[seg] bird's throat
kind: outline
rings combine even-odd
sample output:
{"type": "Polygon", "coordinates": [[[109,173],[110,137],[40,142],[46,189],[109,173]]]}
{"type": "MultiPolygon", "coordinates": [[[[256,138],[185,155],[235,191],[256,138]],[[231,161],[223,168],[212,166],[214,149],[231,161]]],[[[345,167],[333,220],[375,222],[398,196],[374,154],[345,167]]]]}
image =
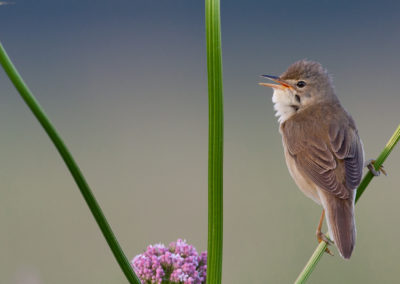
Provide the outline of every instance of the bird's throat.
{"type": "Polygon", "coordinates": [[[292,116],[298,111],[299,107],[299,103],[295,100],[294,95],[289,89],[274,89],[274,92],[272,97],[272,101],[274,104],[274,108],[276,112],[276,116],[278,117],[278,123],[282,123],[288,119],[292,116]]]}

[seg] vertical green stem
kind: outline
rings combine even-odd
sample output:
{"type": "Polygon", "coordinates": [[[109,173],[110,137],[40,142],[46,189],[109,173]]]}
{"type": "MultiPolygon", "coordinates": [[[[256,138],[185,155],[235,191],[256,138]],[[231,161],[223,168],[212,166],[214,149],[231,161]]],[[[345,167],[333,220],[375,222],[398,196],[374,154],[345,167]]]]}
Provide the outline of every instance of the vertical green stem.
{"type": "Polygon", "coordinates": [[[221,284],[222,274],[223,229],[223,96],[221,43],[220,20],[220,0],[205,0],[206,24],[207,56],[208,85],[209,103],[209,163],[208,180],[209,184],[208,195],[208,246],[207,283],[212,284],[221,284]]]}
{"type": "Polygon", "coordinates": [[[130,283],[140,284],[140,281],[135,274],[121,248],[115,236],[102,211],[78,166],[66,146],[49,119],[41,107],[36,99],[27,86],[11,61],[1,43],[0,44],[0,63],[17,90],[34,115],[38,120],[59,152],[81,192],[86,202],[116,259],[129,282],[130,283]]]}
{"type": "MultiPolygon", "coordinates": [[[[308,278],[321,258],[327,246],[326,242],[322,241],[317,247],[295,282],[296,284],[305,283],[308,278]]],[[[400,125],[399,125],[383,150],[379,156],[376,160],[374,165],[376,170],[378,170],[389,155],[400,138],[400,125]]],[[[357,190],[355,202],[357,202],[374,176],[369,170],[368,172],[364,177],[359,186],[357,190]]]]}

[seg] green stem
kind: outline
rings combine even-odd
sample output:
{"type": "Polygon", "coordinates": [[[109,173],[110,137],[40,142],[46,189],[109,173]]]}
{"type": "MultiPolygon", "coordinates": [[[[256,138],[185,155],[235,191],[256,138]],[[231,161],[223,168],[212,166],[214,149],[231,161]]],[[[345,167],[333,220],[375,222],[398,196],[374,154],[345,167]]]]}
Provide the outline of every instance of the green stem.
{"type": "Polygon", "coordinates": [[[121,248],[114,234],[93,194],[79,168],[68,149],[45,113],[34,96],[26,85],[8,56],[8,55],[0,42],[0,63],[17,90],[34,115],[38,120],[54,144],[64,161],[80,190],[86,202],[116,259],[129,282],[130,283],[140,284],[139,280],[135,274],[121,248]]]}
{"type": "Polygon", "coordinates": [[[208,85],[209,103],[209,159],[208,182],[209,186],[208,193],[208,250],[207,273],[207,283],[212,284],[221,284],[222,274],[223,229],[223,95],[222,72],[222,57],[221,44],[220,21],[220,0],[205,0],[206,24],[207,56],[208,85]]]}
{"type": "MultiPolygon", "coordinates": [[[[302,271],[299,275],[295,282],[297,284],[304,283],[308,278],[321,258],[327,246],[326,242],[322,241],[317,247],[307,263],[302,271]]],[[[374,164],[376,170],[378,170],[389,155],[396,144],[400,138],[400,124],[379,156],[376,160],[374,164]]],[[[357,202],[374,176],[370,171],[364,176],[364,177],[359,186],[357,192],[355,202],[357,202]]]]}

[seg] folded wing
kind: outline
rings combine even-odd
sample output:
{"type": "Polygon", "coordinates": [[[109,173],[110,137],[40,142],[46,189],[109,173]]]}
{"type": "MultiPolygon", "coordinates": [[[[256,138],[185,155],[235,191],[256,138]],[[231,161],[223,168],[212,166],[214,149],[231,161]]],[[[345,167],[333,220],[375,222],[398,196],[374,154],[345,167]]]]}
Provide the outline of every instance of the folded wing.
{"type": "Polygon", "coordinates": [[[299,170],[321,188],[341,199],[346,199],[350,198],[361,180],[363,164],[363,152],[362,143],[355,128],[342,125],[335,120],[328,125],[323,125],[302,123],[296,125],[296,121],[286,121],[292,124],[282,128],[284,139],[289,152],[293,157],[299,170]]]}

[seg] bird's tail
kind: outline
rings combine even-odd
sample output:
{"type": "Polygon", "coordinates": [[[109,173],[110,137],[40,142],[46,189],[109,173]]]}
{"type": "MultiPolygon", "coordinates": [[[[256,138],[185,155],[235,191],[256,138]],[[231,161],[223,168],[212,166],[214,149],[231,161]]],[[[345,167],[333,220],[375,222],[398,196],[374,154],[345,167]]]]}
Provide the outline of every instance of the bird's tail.
{"type": "Polygon", "coordinates": [[[329,194],[325,194],[324,198],[322,198],[323,204],[325,211],[326,217],[329,233],[329,237],[332,238],[338,249],[341,255],[345,260],[350,258],[355,245],[356,236],[356,232],[354,212],[354,198],[345,199],[341,199],[329,194]]]}

